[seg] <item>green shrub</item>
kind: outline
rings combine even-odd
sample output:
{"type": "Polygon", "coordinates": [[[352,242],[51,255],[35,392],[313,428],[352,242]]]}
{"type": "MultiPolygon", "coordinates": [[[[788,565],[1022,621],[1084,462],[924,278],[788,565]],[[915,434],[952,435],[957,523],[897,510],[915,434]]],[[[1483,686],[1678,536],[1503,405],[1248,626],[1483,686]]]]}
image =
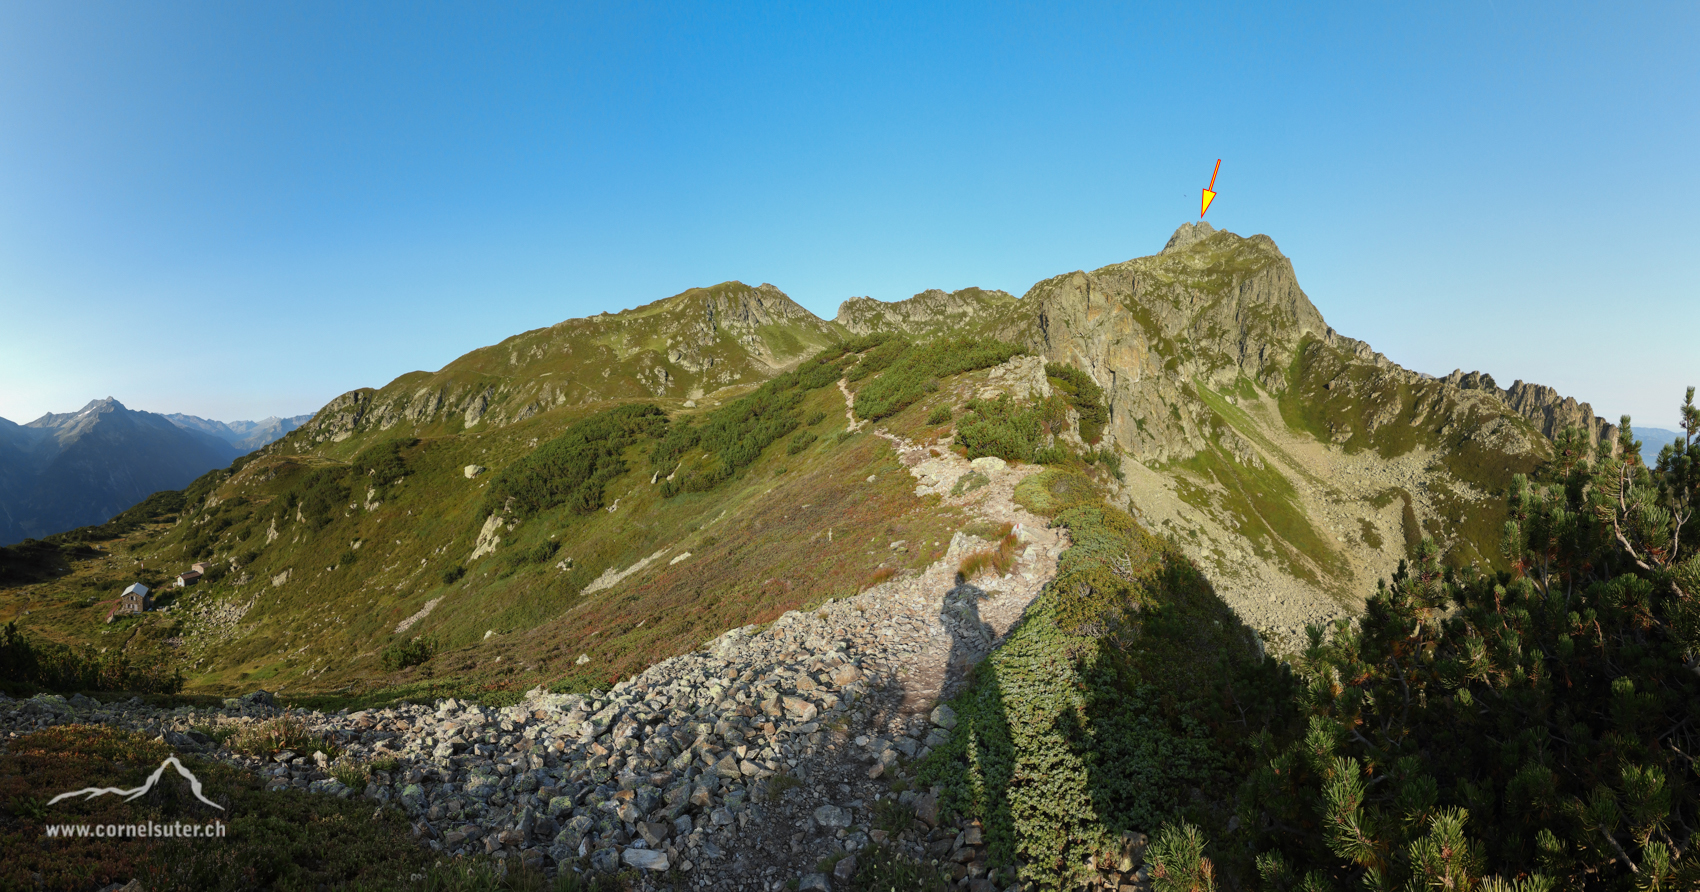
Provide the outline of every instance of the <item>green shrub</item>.
{"type": "Polygon", "coordinates": [[[781,773],[769,777],[765,784],[766,798],[770,804],[778,803],[786,791],[804,786],[802,781],[788,774],[781,773]]]}
{"type": "Polygon", "coordinates": [[[62,644],[35,640],[12,621],[0,628],[0,682],[20,695],[42,690],[68,693],[79,691],[127,691],[139,693],[174,694],[182,690],[184,680],[180,668],[168,668],[163,662],[152,662],[145,666],[132,665],[129,657],[116,647],[103,655],[88,647],[78,650],[62,644]]]}
{"type": "Polygon", "coordinates": [[[572,513],[585,514],[603,507],[605,485],[629,470],[622,453],[640,437],[663,437],[668,422],[665,413],[654,405],[640,404],[623,406],[592,415],[570,426],[565,432],[504,469],[489,483],[484,502],[484,514],[507,511],[522,519],[564,504],[572,513]]]}
{"type": "Polygon", "coordinates": [[[380,663],[386,671],[395,671],[424,663],[430,659],[435,650],[434,643],[428,638],[416,637],[406,641],[393,643],[386,647],[380,655],[380,663]]]}
{"type": "Polygon", "coordinates": [[[947,892],[953,885],[938,867],[917,862],[894,847],[876,843],[856,853],[857,870],[848,887],[853,892],[947,892]]]}
{"type": "Polygon", "coordinates": [[[939,405],[932,410],[929,414],[926,420],[928,424],[933,425],[945,424],[951,421],[953,417],[953,413],[950,405],[939,405]]]}
{"type": "Polygon", "coordinates": [[[363,791],[367,785],[369,776],[367,767],[344,759],[340,759],[330,765],[328,773],[333,778],[358,793],[363,791]]]}
{"type": "Polygon", "coordinates": [[[959,495],[976,490],[989,484],[991,478],[980,472],[971,470],[958,478],[951,490],[951,495],[959,495]]]}
{"type": "Polygon", "coordinates": [[[1053,517],[1073,506],[1096,501],[1098,496],[1090,480],[1077,472],[1056,468],[1051,468],[1023,479],[1015,488],[1013,499],[1018,505],[1035,514],[1046,517],[1053,517]]]}
{"type": "Polygon", "coordinates": [[[894,836],[910,829],[915,819],[915,812],[913,807],[904,804],[894,796],[882,799],[875,803],[873,824],[875,828],[883,830],[894,836]]]}
{"type": "Polygon", "coordinates": [[[1081,498],[1055,522],[1068,528],[1072,545],[1060,559],[1058,573],[1001,646],[976,667],[969,687],[951,702],[959,721],[949,740],[922,762],[918,781],[941,786],[943,809],[983,822],[991,867],[1018,864],[1024,881],[1046,889],[1075,887],[1097,879],[1086,863],[1115,848],[1121,830],[1152,829],[1185,816],[1197,790],[1209,799],[1233,790],[1231,767],[1244,759],[1245,741],[1279,716],[1273,707],[1284,691],[1279,672],[1258,663],[1253,640],[1186,559],[1143,531],[1133,518],[1092,498],[1081,498]]]}
{"type": "Polygon", "coordinates": [[[883,371],[912,348],[911,343],[904,339],[894,337],[879,344],[866,352],[858,363],[847,371],[845,377],[852,382],[863,380],[870,375],[883,371]]]}
{"type": "Polygon", "coordinates": [[[896,414],[937,389],[941,378],[998,365],[1024,352],[1020,347],[998,341],[963,338],[936,340],[902,352],[883,373],[863,386],[856,394],[855,413],[868,421],[882,419],[896,414]]]}
{"type": "Polygon", "coordinates": [[[1102,389],[1086,373],[1072,365],[1064,363],[1047,363],[1045,369],[1052,386],[1063,394],[1079,415],[1078,434],[1086,443],[1095,445],[1100,441],[1109,416],[1102,389]]]}
{"type": "Polygon", "coordinates": [[[514,553],[513,559],[519,562],[527,564],[536,564],[548,562],[559,552],[560,542],[553,540],[547,540],[531,547],[514,553]]]}
{"type": "Polygon", "coordinates": [[[376,443],[358,453],[352,463],[352,471],[356,479],[364,479],[381,494],[388,492],[389,487],[408,475],[409,471],[401,455],[402,451],[417,444],[417,438],[393,438],[376,443]]]}
{"type": "MultiPolygon", "coordinates": [[[[1272,724],[1239,791],[1238,830],[1223,828],[1218,870],[1237,853],[1253,853],[1261,889],[1334,889],[1336,878],[1364,877],[1383,888],[1511,889],[1700,889],[1700,866],[1686,816],[1700,812],[1692,751],[1700,735],[1685,729],[1700,707],[1700,680],[1691,668],[1700,649],[1700,606],[1690,585],[1700,531],[1682,522],[1700,502],[1700,445],[1688,441],[1661,454],[1656,469],[1643,465],[1626,416],[1615,449],[1572,428],[1555,437],[1554,459],[1533,478],[1513,477],[1502,541],[1511,570],[1445,567],[1440,548],[1427,538],[1368,601],[1361,617],[1307,630],[1307,644],[1293,660],[1298,682],[1281,702],[1291,720],[1272,724]]],[[[1201,837],[1152,853],[1184,876],[1203,862],[1201,837]]],[[[1700,429],[1691,389],[1683,407],[1684,427],[1700,429]]],[[[1252,864],[1237,871],[1249,881],[1252,864]]]]}
{"type": "Polygon", "coordinates": [[[330,466],[315,469],[307,473],[290,491],[291,500],[310,529],[317,531],[323,529],[344,513],[349,502],[350,494],[347,469],[339,466],[330,466]]]}
{"type": "Polygon", "coordinates": [[[809,431],[800,431],[793,435],[787,447],[787,454],[794,455],[802,452],[818,440],[817,435],[809,431]]]}
{"type": "Polygon", "coordinates": [[[1067,403],[1057,395],[1046,399],[1018,402],[1003,394],[992,400],[972,399],[967,405],[967,412],[957,427],[957,443],[965,447],[970,459],[986,456],[995,456],[1010,461],[1037,463],[1062,463],[1070,457],[1068,450],[1054,444],[1055,435],[1065,430],[1067,417],[1067,403]]]}
{"type": "Polygon", "coordinates": [[[465,567],[459,565],[442,570],[441,578],[444,584],[452,584],[458,581],[465,576],[466,572],[465,567]]]}
{"type": "MultiPolygon", "coordinates": [[[[737,476],[769,447],[804,424],[798,410],[808,393],[836,382],[841,372],[835,362],[844,353],[829,349],[796,369],[769,380],[755,391],[707,414],[696,425],[681,419],[651,450],[651,465],[658,472],[677,475],[661,484],[663,498],[691,492],[706,492],[737,476]],[[696,449],[713,457],[711,463],[678,471],[687,454],[696,449]]],[[[804,432],[789,441],[790,454],[796,454],[813,442],[814,434],[804,432]]]]}
{"type": "Polygon", "coordinates": [[[804,421],[804,425],[812,427],[825,419],[828,413],[823,410],[817,409],[809,412],[804,421]]]}

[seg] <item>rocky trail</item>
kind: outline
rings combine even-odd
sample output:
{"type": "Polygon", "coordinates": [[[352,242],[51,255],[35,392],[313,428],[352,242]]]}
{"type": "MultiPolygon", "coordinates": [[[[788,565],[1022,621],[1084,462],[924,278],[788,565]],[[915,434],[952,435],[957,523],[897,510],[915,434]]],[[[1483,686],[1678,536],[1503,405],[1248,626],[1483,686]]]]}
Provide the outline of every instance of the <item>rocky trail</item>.
{"type": "MultiPolygon", "coordinates": [[[[111,724],[160,736],[173,747],[241,764],[270,778],[267,789],[370,799],[404,809],[421,844],[447,854],[490,854],[548,870],[638,868],[642,886],[737,890],[828,889],[855,876],[857,853],[879,843],[922,861],[936,861],[962,888],[983,892],[1016,886],[1012,877],[989,875],[978,827],[941,822],[935,792],[910,788],[911,765],[949,738],[956,719],[936,703],[959,687],[966,670],[997,645],[1053,574],[1067,536],[1013,503],[1014,486],[1039,469],[985,458],[974,461],[876,430],[893,445],[921,495],[932,493],[988,525],[1010,524],[1022,548],[1009,575],[961,583],[956,572],[964,557],[995,544],[958,531],[940,560],[813,611],[792,611],[768,626],[732,629],[698,651],[663,662],[603,693],[581,696],[532,691],[521,704],[497,709],[454,700],[335,714],[278,707],[262,692],[209,709],[156,710],[138,703],[104,704],[80,697],[0,701],[0,728],[9,738],[51,725],[74,722],[111,724]],[[391,771],[372,771],[363,790],[352,789],[333,777],[329,760],[285,751],[264,759],[224,750],[201,730],[273,720],[285,715],[338,745],[347,764],[396,763],[391,771]]],[[[893,551],[925,545],[893,541],[893,551]]]]}

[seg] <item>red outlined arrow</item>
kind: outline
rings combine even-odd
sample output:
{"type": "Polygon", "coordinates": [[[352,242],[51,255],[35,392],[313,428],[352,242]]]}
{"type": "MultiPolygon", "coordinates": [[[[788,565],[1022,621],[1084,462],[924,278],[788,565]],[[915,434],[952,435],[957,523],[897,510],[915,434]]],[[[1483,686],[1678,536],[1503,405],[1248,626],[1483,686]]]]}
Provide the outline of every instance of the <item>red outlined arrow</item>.
{"type": "Polygon", "coordinates": [[[1215,180],[1220,169],[1221,160],[1218,159],[1211,178],[1210,186],[1205,188],[1202,195],[1200,219],[1204,216],[1217,193],[1213,189],[1215,180]]]}

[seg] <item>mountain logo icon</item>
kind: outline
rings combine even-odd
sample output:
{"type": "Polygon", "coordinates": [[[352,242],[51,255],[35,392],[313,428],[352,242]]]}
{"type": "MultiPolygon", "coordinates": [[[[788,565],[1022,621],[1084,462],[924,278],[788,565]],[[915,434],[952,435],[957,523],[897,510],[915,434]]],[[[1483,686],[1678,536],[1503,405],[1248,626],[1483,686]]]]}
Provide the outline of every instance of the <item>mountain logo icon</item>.
{"type": "Polygon", "coordinates": [[[200,801],[222,811],[224,808],[208,799],[202,794],[203,787],[198,778],[190,771],[173,755],[166,758],[141,786],[129,790],[113,787],[96,788],[92,787],[59,795],[48,801],[49,806],[64,800],[78,797],[89,799],[108,794],[120,795],[127,801],[136,799],[151,790],[160,779],[168,766],[175,768],[178,773],[189,781],[192,793],[200,801]]]}

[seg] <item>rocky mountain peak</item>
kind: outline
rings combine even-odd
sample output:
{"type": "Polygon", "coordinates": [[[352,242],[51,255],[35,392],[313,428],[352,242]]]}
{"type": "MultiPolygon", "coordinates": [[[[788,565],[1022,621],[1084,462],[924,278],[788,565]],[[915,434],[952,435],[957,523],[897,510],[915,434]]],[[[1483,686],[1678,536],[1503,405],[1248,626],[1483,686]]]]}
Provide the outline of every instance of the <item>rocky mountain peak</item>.
{"type": "Polygon", "coordinates": [[[1181,251],[1194,244],[1206,239],[1217,232],[1208,222],[1201,221],[1184,223],[1176,230],[1160,253],[1165,254],[1175,251],[1181,251]]]}

